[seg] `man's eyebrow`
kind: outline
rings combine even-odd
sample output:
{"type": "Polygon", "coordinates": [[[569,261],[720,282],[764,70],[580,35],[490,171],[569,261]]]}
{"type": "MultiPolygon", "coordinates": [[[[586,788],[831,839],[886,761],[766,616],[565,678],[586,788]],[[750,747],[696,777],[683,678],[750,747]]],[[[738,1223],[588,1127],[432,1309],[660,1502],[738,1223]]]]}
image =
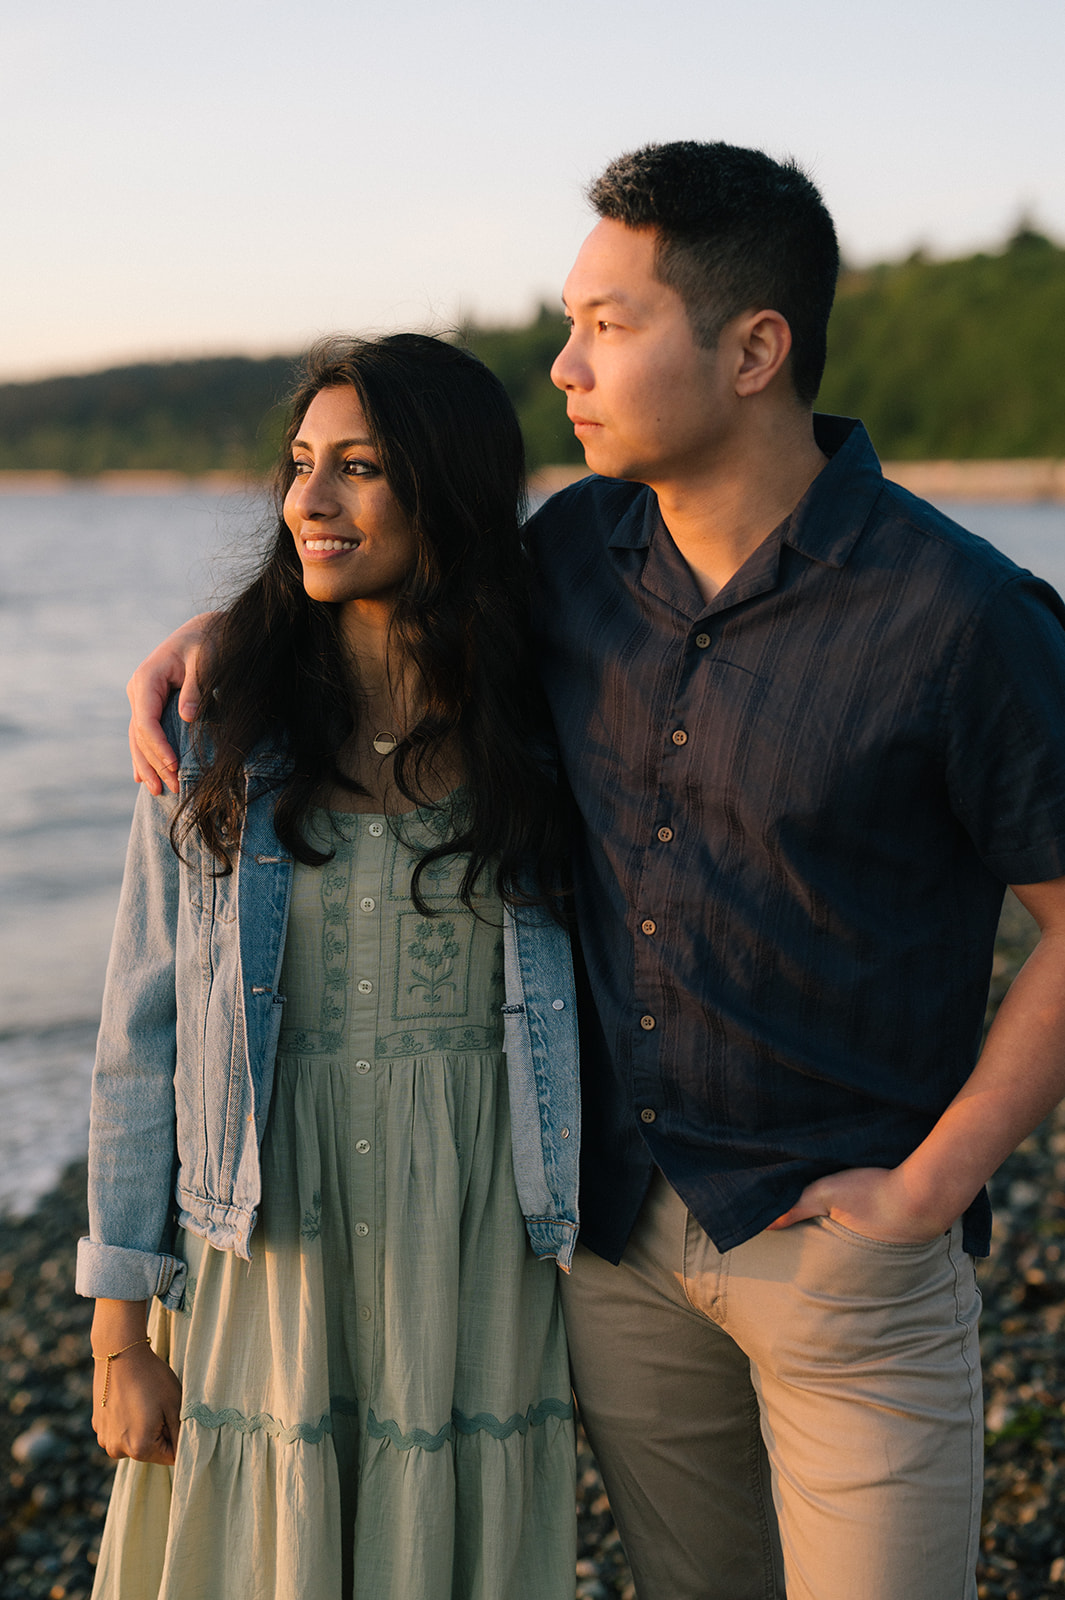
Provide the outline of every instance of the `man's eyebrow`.
{"type": "MultiPolygon", "coordinates": [[[[635,303],[630,296],[619,290],[613,290],[596,294],[588,298],[579,301],[581,309],[594,310],[606,306],[616,305],[626,309],[635,309],[635,303]]],[[[561,302],[565,311],[572,310],[564,295],[561,302]]]]}

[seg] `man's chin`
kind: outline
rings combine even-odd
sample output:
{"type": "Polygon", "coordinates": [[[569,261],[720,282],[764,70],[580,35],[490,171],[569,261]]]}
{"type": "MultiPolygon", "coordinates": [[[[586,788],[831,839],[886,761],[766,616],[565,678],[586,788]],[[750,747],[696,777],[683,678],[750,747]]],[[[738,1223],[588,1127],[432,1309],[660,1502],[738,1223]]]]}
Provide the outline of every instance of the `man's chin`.
{"type": "Polygon", "coordinates": [[[634,481],[641,481],[638,469],[635,464],[609,449],[603,441],[587,440],[584,444],[585,461],[589,472],[603,477],[634,481]]]}

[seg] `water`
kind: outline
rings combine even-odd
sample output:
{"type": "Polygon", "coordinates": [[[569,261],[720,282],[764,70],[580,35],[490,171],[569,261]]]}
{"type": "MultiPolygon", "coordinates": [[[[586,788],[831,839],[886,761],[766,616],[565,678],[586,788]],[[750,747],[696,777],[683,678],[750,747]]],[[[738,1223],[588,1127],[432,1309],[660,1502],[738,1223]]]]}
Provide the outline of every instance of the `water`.
{"type": "MultiPolygon", "coordinates": [[[[128,496],[80,490],[54,495],[0,495],[0,1210],[27,1211],[66,1162],[84,1153],[93,1040],[134,792],[126,743],[125,681],[136,662],[178,622],[229,588],[233,571],[255,548],[262,509],[246,497],[198,492],[128,496]]],[[[968,506],[943,508],[1065,592],[1065,506],[968,506]]]]}
{"type": "Polygon", "coordinates": [[[0,1210],[26,1210],[50,1185],[61,1166],[84,1151],[93,1040],[135,789],[126,744],[124,683],[132,667],[166,632],[225,588],[226,557],[246,556],[257,526],[259,510],[246,496],[189,492],[164,495],[116,495],[86,489],[57,494],[0,494],[0,1210]]]}

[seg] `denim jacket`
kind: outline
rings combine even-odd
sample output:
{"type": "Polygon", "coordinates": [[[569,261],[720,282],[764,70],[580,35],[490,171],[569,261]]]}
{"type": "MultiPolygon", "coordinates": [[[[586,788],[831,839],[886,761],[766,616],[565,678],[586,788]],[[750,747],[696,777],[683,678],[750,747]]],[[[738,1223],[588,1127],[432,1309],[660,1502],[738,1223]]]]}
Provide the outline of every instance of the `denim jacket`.
{"type": "MultiPolygon", "coordinates": [[[[166,1249],[175,1223],[248,1260],[261,1191],[260,1147],[267,1116],[284,1001],[278,990],[294,868],[272,827],[273,795],[264,791],[286,768],[279,752],[263,749],[246,766],[250,798],[231,875],[215,876],[215,861],[194,831],[177,856],[168,838],[177,798],[141,792],[137,801],[107,979],[93,1080],[89,1164],[89,1236],[79,1241],[77,1289],[83,1295],[133,1300],[157,1296],[171,1309],[183,1303],[186,1265],[166,1249]]],[[[568,1269],[576,1240],[579,1116],[576,1009],[568,940],[562,929],[541,908],[506,909],[504,928],[504,1031],[517,1191],[534,1251],[568,1269]]],[[[172,700],[163,724],[179,756],[182,793],[199,770],[172,700]]]]}

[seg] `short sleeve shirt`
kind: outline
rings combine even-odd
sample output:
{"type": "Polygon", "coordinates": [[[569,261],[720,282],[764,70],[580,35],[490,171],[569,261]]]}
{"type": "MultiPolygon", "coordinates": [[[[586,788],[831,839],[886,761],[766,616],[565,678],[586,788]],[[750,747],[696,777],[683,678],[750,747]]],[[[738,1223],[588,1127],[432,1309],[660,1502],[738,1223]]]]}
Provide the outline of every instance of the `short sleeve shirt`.
{"type": "MultiPolygon", "coordinates": [[[[1065,875],[1065,610],[1055,591],[903,489],[886,482],[860,423],[817,417],[817,440],[830,459],[792,515],[765,540],[715,598],[705,604],[646,486],[592,477],[553,497],[529,524],[537,571],[539,658],[579,819],[574,869],[585,1000],[582,1034],[582,1239],[599,1254],[618,1260],[656,1163],[722,1250],[756,1234],[817,1177],[853,1165],[895,1166],[918,1145],[974,1067],[1003,887],[1065,875]]],[[[984,1199],[966,1215],[967,1247],[986,1252],[990,1217],[984,1199]]]]}

